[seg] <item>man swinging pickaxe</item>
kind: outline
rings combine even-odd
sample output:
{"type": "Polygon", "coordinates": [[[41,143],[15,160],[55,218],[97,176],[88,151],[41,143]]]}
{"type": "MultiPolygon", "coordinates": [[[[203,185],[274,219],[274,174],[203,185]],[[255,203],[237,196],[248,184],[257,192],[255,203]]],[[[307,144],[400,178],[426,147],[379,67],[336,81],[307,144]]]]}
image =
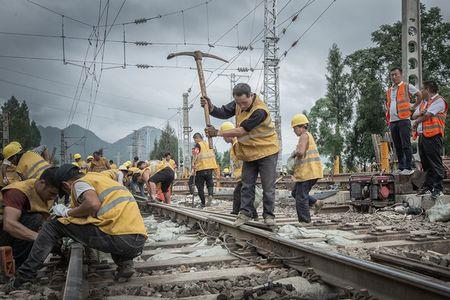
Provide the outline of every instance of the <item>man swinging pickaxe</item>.
{"type": "MultiPolygon", "coordinates": [[[[194,57],[196,63],[201,92],[201,96],[205,98],[207,97],[205,81],[202,65],[202,58],[205,57],[212,58],[228,63],[228,61],[217,56],[199,51],[194,51],[192,52],[183,52],[173,53],[168,55],[167,59],[173,58],[177,56],[190,56],[194,57]]],[[[208,105],[204,105],[204,114],[206,126],[207,127],[211,125],[210,120],[209,109],[208,105]]],[[[212,149],[213,145],[212,138],[208,137],[209,148],[212,149]]]]}

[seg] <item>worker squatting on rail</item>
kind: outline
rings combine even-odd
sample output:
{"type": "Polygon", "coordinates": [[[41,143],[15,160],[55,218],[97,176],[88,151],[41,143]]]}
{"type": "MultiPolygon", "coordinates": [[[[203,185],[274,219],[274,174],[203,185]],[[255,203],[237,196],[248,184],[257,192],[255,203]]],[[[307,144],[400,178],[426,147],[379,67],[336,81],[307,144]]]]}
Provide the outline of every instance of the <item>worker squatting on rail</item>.
{"type": "Polygon", "coordinates": [[[202,98],[200,104],[209,106],[210,115],[220,119],[226,119],[236,116],[236,128],[234,129],[222,132],[211,126],[204,129],[209,137],[221,136],[224,137],[237,138],[236,157],[243,161],[242,178],[241,203],[240,211],[236,222],[236,226],[240,226],[251,219],[254,207],[256,179],[260,173],[263,192],[263,212],[264,222],[270,226],[275,226],[275,221],[274,212],[276,169],[279,147],[278,137],[267,106],[255,93],[252,93],[249,85],[244,83],[239,83],[233,89],[233,96],[235,100],[221,107],[214,106],[209,98],[202,98]]]}
{"type": "Polygon", "coordinates": [[[32,281],[55,245],[63,237],[68,237],[88,247],[110,254],[117,266],[116,278],[129,278],[134,274],[133,259],[141,254],[147,237],[147,232],[137,204],[134,198],[127,188],[119,184],[115,181],[99,173],[93,173],[83,174],[78,167],[71,164],[65,164],[58,168],[54,174],[55,187],[64,193],[71,194],[71,209],[59,203],[51,209],[58,218],[45,223],[37,236],[30,253],[28,257],[18,270],[7,286],[8,290],[16,289],[26,282],[32,281]]]}

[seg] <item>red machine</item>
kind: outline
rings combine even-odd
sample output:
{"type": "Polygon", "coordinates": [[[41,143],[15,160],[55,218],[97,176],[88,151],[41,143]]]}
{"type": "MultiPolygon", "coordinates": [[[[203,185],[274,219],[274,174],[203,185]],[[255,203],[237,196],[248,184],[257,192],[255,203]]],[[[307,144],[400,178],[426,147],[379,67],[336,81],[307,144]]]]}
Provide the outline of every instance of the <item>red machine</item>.
{"type": "Polygon", "coordinates": [[[380,175],[351,175],[349,181],[351,203],[356,211],[367,212],[371,212],[375,209],[384,207],[395,203],[395,179],[393,175],[387,174],[382,174],[380,175]]]}

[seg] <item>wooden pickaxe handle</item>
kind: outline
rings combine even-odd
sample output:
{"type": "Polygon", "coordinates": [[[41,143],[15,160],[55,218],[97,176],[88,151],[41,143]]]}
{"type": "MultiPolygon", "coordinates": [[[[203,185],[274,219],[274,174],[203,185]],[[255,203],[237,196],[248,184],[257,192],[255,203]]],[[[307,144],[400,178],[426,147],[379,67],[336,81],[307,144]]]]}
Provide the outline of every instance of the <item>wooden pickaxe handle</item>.
{"type": "MultiPolygon", "coordinates": [[[[201,57],[195,57],[195,59],[197,67],[199,81],[200,85],[201,95],[203,97],[207,97],[206,87],[203,69],[202,66],[202,61],[201,57]]],[[[207,127],[211,125],[210,119],[209,108],[209,104],[207,103],[204,107],[204,112],[205,122],[207,127]]],[[[208,137],[209,148],[213,150],[213,139],[210,137],[208,137]]]]}

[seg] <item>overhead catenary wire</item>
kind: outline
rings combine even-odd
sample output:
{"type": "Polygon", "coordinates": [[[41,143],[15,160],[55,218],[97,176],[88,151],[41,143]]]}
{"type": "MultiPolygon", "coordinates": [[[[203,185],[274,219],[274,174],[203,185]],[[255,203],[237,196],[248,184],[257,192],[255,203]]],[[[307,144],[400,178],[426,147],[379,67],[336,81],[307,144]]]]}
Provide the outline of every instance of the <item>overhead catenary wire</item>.
{"type": "Polygon", "coordinates": [[[68,16],[62,13],[56,11],[50,8],[36,2],[32,0],[25,0],[28,2],[43,9],[53,13],[62,17],[64,17],[80,24],[82,24],[86,26],[92,27],[93,25],[75,18],[68,16]]]}
{"type": "Polygon", "coordinates": [[[305,35],[319,20],[331,7],[337,0],[332,0],[329,4],[316,18],[308,27],[305,31],[304,30],[297,39],[283,52],[282,56],[279,61],[279,63],[283,60],[284,60],[287,55],[298,43],[305,35]]]}

